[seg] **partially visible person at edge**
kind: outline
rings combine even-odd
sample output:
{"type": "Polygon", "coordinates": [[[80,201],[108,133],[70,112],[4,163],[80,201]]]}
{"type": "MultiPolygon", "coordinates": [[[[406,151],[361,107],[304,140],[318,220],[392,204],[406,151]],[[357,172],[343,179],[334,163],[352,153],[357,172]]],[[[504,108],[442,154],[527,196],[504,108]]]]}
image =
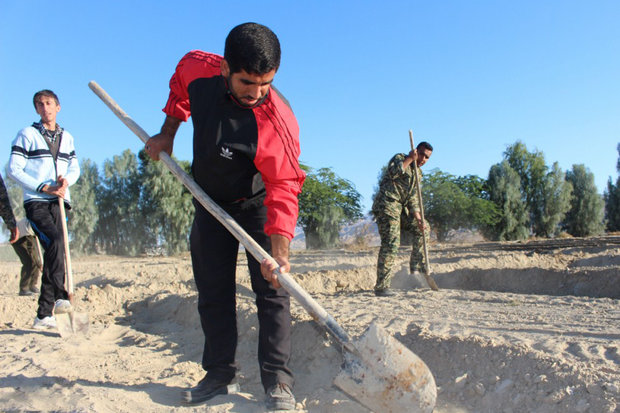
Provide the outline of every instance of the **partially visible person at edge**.
{"type": "Polygon", "coordinates": [[[24,218],[16,222],[15,218],[4,182],[0,175],[0,214],[11,234],[9,241],[19,258],[22,264],[19,287],[20,288],[19,295],[24,296],[34,295],[40,292],[37,286],[42,267],[42,265],[39,254],[39,246],[28,220],[24,218]]]}
{"type": "Polygon", "coordinates": [[[19,230],[19,239],[12,245],[21,262],[22,266],[20,275],[19,292],[19,296],[32,296],[40,293],[39,287],[37,287],[43,267],[41,259],[40,245],[37,239],[29,221],[25,218],[17,220],[17,226],[19,230]]]}
{"type": "Polygon", "coordinates": [[[76,182],[81,172],[75,152],[73,136],[56,123],[56,117],[61,108],[58,98],[52,90],[41,90],[34,95],[33,102],[36,111],[41,120],[19,131],[12,144],[8,168],[9,175],[22,186],[24,206],[27,217],[44,250],[44,262],[37,313],[32,327],[39,329],[56,328],[56,321],[54,314],[68,312],[72,309],[64,282],[65,271],[63,233],[59,209],[59,198],[64,200],[66,210],[71,210],[69,186],[76,182]]]}
{"type": "Polygon", "coordinates": [[[9,199],[7,190],[1,175],[0,176],[0,214],[5,224],[10,232],[10,236],[9,241],[12,244],[18,240],[19,236],[19,231],[17,227],[16,220],[9,199]]]}
{"type": "Polygon", "coordinates": [[[430,228],[427,222],[422,220],[417,194],[414,160],[417,160],[418,169],[426,163],[432,154],[433,148],[428,142],[422,142],[407,155],[401,153],[392,157],[379,184],[379,188],[372,207],[372,213],[377,224],[381,242],[377,265],[377,279],[374,291],[376,296],[391,296],[395,294],[390,288],[394,264],[400,244],[401,222],[401,214],[406,229],[412,231],[412,248],[409,265],[411,273],[425,270],[423,242],[422,236],[429,240],[430,228]]]}
{"type": "MultiPolygon", "coordinates": [[[[180,124],[191,116],[193,125],[193,151],[192,174],[198,185],[274,258],[285,273],[289,271],[289,243],[293,236],[298,214],[298,196],[306,176],[299,166],[299,127],[289,104],[272,84],[280,63],[280,45],[277,36],[267,27],[254,23],[246,23],[233,28],[226,38],[224,56],[196,50],[190,52],[181,59],[170,81],[170,95],[164,110],[167,116],[160,132],[147,141],[145,149],[151,158],[158,159],[161,149],[171,155],[175,135],[180,124]]],[[[195,214],[190,236],[190,245],[193,271],[198,293],[198,310],[205,339],[202,362],[206,375],[197,385],[184,393],[185,401],[194,404],[237,389],[235,354],[238,340],[236,316],[236,287],[235,274],[239,242],[195,200],[195,214]]],[[[296,408],[292,391],[294,380],[289,365],[291,350],[291,328],[290,299],[273,272],[277,266],[266,260],[260,263],[246,252],[253,291],[255,292],[259,325],[258,360],[268,410],[287,410],[296,408]]]]}

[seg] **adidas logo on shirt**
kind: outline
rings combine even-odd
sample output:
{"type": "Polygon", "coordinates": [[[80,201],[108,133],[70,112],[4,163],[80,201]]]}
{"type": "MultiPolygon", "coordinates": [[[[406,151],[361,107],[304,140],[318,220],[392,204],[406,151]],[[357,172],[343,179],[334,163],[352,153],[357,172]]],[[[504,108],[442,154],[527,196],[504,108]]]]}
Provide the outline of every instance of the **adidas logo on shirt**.
{"type": "Polygon", "coordinates": [[[221,149],[220,157],[221,156],[227,159],[232,159],[233,152],[228,149],[229,148],[223,147],[221,149]]]}

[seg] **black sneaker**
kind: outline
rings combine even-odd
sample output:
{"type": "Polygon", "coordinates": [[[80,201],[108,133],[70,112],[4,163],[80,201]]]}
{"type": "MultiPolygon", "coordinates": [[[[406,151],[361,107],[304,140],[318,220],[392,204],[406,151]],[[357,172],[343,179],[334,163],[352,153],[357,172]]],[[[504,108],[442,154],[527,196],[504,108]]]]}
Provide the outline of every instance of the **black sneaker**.
{"type": "Polygon", "coordinates": [[[384,297],[388,297],[395,296],[396,294],[394,291],[388,288],[380,290],[374,290],[375,296],[384,297]]]}
{"type": "Polygon", "coordinates": [[[295,410],[296,401],[290,387],[286,384],[282,383],[279,383],[269,388],[266,394],[266,406],[267,410],[272,411],[295,410]]]}
{"type": "Polygon", "coordinates": [[[183,399],[185,403],[192,404],[196,404],[204,402],[218,395],[227,394],[232,394],[240,391],[239,383],[225,382],[206,376],[194,387],[183,392],[183,399]]]}
{"type": "Polygon", "coordinates": [[[20,296],[31,296],[35,295],[35,293],[29,290],[20,290],[19,295],[20,296]]]}

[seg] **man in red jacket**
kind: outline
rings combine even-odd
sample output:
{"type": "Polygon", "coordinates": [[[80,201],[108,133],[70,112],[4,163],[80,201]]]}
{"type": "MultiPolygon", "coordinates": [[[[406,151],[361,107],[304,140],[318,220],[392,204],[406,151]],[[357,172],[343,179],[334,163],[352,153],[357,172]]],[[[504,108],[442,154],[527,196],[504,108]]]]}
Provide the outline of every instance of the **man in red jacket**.
{"type": "MultiPolygon", "coordinates": [[[[299,130],[297,122],[288,103],[272,85],[280,60],[280,46],[277,36],[267,27],[254,23],[246,23],[233,28],[226,40],[224,57],[200,51],[191,51],[181,59],[170,81],[170,95],[164,110],[167,115],[160,132],[146,143],[145,150],[154,159],[158,159],[160,150],[172,154],[173,141],[180,124],[191,116],[194,129],[192,175],[196,181],[215,202],[225,210],[264,248],[269,251],[284,271],[289,272],[289,243],[293,236],[298,214],[298,199],[305,176],[299,165],[299,130]]],[[[235,287],[238,241],[211,215],[195,202],[196,211],[190,237],[190,244],[194,276],[198,291],[198,309],[205,338],[202,365],[207,373],[197,386],[185,392],[185,400],[190,403],[199,403],[237,388],[235,356],[237,341],[235,287]]],[[[256,296],[259,325],[258,359],[268,410],[287,410],[296,408],[292,390],[294,379],[288,366],[291,350],[291,329],[290,298],[273,274],[274,266],[267,262],[260,263],[247,253],[252,286],[256,296]]]]}

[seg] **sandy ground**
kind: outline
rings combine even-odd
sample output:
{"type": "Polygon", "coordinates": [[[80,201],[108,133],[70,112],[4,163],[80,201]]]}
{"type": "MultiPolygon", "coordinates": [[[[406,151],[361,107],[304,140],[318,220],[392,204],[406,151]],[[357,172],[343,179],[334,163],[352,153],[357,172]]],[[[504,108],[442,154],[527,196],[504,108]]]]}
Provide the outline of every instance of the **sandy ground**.
{"type": "MultiPolygon", "coordinates": [[[[485,243],[432,246],[432,267],[440,292],[430,291],[420,277],[407,274],[408,250],[403,247],[393,285],[399,290],[397,297],[377,298],[370,292],[374,284],[377,248],[312,252],[296,251],[292,257],[294,277],[330,313],[351,336],[358,337],[373,320],[424,360],[434,375],[438,390],[436,412],[618,412],[620,400],[620,236],[591,239],[569,239],[520,243],[485,243]]],[[[62,339],[56,331],[36,331],[31,328],[36,309],[36,298],[17,296],[19,264],[15,261],[0,262],[0,338],[0,410],[4,412],[263,412],[263,393],[256,360],[257,319],[243,254],[238,272],[239,377],[242,393],[217,397],[202,406],[186,406],[181,403],[180,391],[195,384],[203,375],[200,365],[202,339],[196,308],[196,295],[188,257],[155,257],[133,258],[98,256],[75,258],[73,264],[76,287],[76,310],[90,314],[90,333],[62,339]]],[[[340,347],[294,302],[293,355],[291,365],[297,380],[295,390],[299,411],[352,413],[367,411],[331,384],[343,361],[340,347]]]]}

